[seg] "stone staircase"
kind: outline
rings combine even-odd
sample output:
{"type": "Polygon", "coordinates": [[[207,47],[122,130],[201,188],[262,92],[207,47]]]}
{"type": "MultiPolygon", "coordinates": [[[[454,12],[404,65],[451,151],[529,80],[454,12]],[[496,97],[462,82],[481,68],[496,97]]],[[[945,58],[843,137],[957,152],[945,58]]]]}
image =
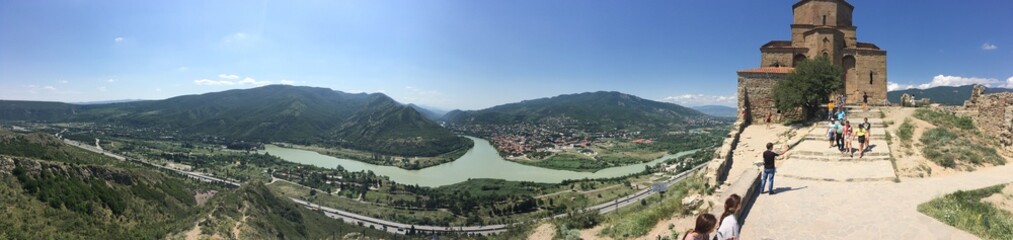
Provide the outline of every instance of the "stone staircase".
{"type": "MultiPolygon", "coordinates": [[[[803,141],[793,148],[784,162],[779,166],[777,175],[789,178],[814,181],[847,182],[892,181],[896,179],[896,174],[891,160],[889,147],[885,139],[886,131],[878,109],[872,107],[868,112],[864,112],[859,108],[854,108],[849,111],[848,117],[854,126],[863,121],[862,118],[867,117],[872,125],[872,135],[869,149],[861,159],[856,151],[853,157],[848,154],[839,152],[836,147],[831,147],[826,135],[826,122],[822,123],[808,132],[803,141]]],[[[852,143],[857,152],[858,144],[856,139],[852,143]]]]}

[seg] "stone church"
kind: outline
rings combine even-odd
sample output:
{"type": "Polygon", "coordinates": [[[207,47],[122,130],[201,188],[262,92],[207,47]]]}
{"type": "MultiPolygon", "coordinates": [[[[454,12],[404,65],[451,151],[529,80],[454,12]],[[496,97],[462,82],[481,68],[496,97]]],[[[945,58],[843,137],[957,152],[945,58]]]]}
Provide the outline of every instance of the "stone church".
{"type": "Polygon", "coordinates": [[[775,40],[760,46],[761,63],[759,68],[742,70],[738,71],[739,90],[739,109],[748,109],[749,117],[764,118],[767,114],[780,115],[773,109],[772,90],[777,81],[793,71],[793,66],[804,60],[826,55],[834,64],[844,69],[844,90],[849,104],[861,103],[863,94],[868,94],[870,104],[883,103],[887,96],[886,51],[871,43],[859,42],[856,35],[857,27],[852,24],[854,6],[844,0],[802,0],[792,5],[794,21],[791,25],[791,41],[775,40]]]}

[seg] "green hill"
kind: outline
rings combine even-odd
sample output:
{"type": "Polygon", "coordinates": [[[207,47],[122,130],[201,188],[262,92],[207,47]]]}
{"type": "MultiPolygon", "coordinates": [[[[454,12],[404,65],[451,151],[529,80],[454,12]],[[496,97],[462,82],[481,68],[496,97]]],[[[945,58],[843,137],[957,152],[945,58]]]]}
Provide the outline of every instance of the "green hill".
{"type": "Polygon", "coordinates": [[[606,92],[603,91],[564,95],[554,97],[531,100],[497,106],[486,109],[474,111],[453,111],[444,116],[443,120],[458,124],[512,124],[550,121],[561,118],[572,119],[589,128],[595,130],[605,131],[617,129],[636,130],[654,130],[658,129],[673,130],[686,129],[694,126],[712,124],[721,122],[715,118],[689,108],[674,104],[654,101],[640,98],[632,95],[616,92],[606,92]]]}
{"type": "MultiPolygon", "coordinates": [[[[963,105],[965,101],[970,98],[973,87],[973,85],[957,86],[958,87],[943,86],[924,89],[919,89],[915,88],[903,90],[892,91],[888,92],[888,100],[892,103],[899,103],[902,95],[906,93],[911,95],[918,99],[925,98],[929,98],[933,103],[937,103],[945,105],[963,105]]],[[[985,92],[986,94],[1008,92],[1013,92],[1013,89],[1003,88],[987,88],[985,92]]]]}
{"type": "Polygon", "coordinates": [[[249,183],[237,189],[231,189],[200,182],[114,159],[67,145],[48,134],[20,134],[0,130],[0,197],[0,239],[150,239],[183,238],[197,227],[200,237],[235,239],[234,233],[240,239],[324,239],[332,236],[362,239],[390,238],[391,235],[380,231],[347,224],[303,208],[283,197],[275,195],[259,182],[249,183]],[[204,203],[194,196],[199,193],[213,196],[204,203]]]}
{"type": "Polygon", "coordinates": [[[236,239],[380,239],[389,238],[391,234],[373,229],[350,225],[305,208],[282,196],[278,196],[272,192],[261,182],[250,182],[238,189],[224,193],[209,202],[208,214],[196,222],[202,237],[220,237],[236,239]]]}
{"type": "Polygon", "coordinates": [[[0,100],[0,120],[15,121],[47,121],[67,119],[77,114],[81,110],[85,108],[83,106],[58,102],[21,101],[0,100]]]}
{"type": "Polygon", "coordinates": [[[0,130],[0,195],[5,196],[0,199],[0,238],[19,239],[78,239],[82,238],[103,239],[154,239],[184,228],[192,222],[199,213],[194,196],[195,192],[208,188],[183,179],[122,162],[64,144],[50,135],[38,134],[16,134],[0,130]]]}
{"type": "Polygon", "coordinates": [[[391,155],[432,157],[470,147],[470,141],[454,134],[422,116],[412,108],[401,104],[382,94],[352,94],[321,88],[280,85],[272,85],[252,89],[232,90],[196,95],[181,96],[163,100],[91,105],[76,105],[56,103],[0,101],[0,120],[69,121],[105,123],[138,128],[149,128],[185,134],[217,136],[235,140],[262,142],[287,142],[301,144],[340,147],[391,155]]]}

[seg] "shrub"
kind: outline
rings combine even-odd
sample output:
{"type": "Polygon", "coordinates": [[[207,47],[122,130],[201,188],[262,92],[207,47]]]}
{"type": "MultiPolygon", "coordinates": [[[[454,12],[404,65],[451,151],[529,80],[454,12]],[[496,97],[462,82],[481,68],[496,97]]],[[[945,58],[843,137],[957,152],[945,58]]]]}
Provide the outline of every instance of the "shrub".
{"type": "Polygon", "coordinates": [[[807,60],[800,63],[791,74],[789,74],[783,79],[777,82],[773,92],[774,104],[781,112],[793,112],[797,109],[802,109],[805,116],[800,116],[804,118],[813,113],[819,112],[820,108],[820,104],[827,100],[828,96],[842,89],[843,85],[841,79],[843,72],[840,67],[833,65],[827,57],[820,57],[813,60],[807,60]]]}

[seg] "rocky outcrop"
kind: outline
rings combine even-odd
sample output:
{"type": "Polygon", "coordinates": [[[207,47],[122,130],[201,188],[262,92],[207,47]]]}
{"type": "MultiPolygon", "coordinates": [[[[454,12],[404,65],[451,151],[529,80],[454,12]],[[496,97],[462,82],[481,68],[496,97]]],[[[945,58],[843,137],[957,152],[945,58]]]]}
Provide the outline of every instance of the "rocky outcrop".
{"type": "Polygon", "coordinates": [[[4,156],[0,156],[0,174],[13,174],[14,169],[19,167],[25,170],[28,175],[39,175],[43,173],[58,175],[63,175],[79,179],[91,179],[96,178],[124,185],[134,185],[135,181],[130,175],[122,171],[99,166],[87,165],[76,165],[54,162],[16,157],[4,156]]]}
{"type": "Polygon", "coordinates": [[[986,89],[986,87],[982,85],[978,84],[974,85],[974,86],[972,90],[971,97],[967,100],[965,101],[964,106],[966,108],[975,108],[978,104],[980,99],[984,93],[986,89]]]}

